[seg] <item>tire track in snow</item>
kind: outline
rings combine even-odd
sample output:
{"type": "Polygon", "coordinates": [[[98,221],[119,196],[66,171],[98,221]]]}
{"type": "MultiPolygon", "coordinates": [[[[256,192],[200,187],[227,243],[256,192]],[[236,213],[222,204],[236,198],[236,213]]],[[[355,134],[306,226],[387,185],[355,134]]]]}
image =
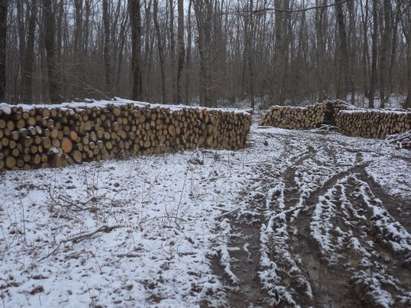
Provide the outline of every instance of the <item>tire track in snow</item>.
{"type": "MultiPolygon", "coordinates": [[[[304,138],[304,134],[290,133],[289,140],[282,134],[277,138],[284,143],[285,161],[280,164],[265,161],[256,165],[256,178],[247,187],[242,209],[228,218],[231,232],[228,248],[230,268],[238,281],[226,281],[227,307],[411,307],[411,255],[408,256],[409,216],[401,217],[401,211],[391,213],[399,199],[386,194],[365,171],[369,161],[363,159],[362,151],[321,138],[304,138]]],[[[267,138],[277,137],[275,134],[265,134],[267,138]]]]}

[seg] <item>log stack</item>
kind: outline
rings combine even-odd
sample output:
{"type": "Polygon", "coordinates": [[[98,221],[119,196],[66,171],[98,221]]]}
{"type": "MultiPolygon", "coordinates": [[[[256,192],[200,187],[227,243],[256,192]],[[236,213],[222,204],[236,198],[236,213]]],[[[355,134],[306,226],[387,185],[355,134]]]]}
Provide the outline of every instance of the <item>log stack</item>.
{"type": "Polygon", "coordinates": [[[261,123],[262,126],[271,126],[289,129],[308,129],[320,127],[323,124],[335,125],[335,119],[338,112],[345,109],[351,109],[351,106],[344,102],[339,100],[334,101],[325,101],[321,103],[304,107],[284,106],[273,106],[263,117],[261,123]]]}
{"type": "Polygon", "coordinates": [[[384,138],[390,135],[401,133],[411,130],[411,111],[403,110],[375,110],[360,109],[356,110],[347,110],[339,112],[336,119],[336,123],[339,131],[347,135],[359,137],[374,138],[384,138]]]}
{"type": "Polygon", "coordinates": [[[123,157],[142,153],[146,154],[197,148],[202,147],[221,149],[237,149],[245,147],[252,117],[247,113],[214,109],[183,107],[170,107],[129,102],[112,102],[85,104],[67,104],[47,106],[16,106],[1,104],[0,109],[0,170],[29,169],[41,167],[58,167],[81,162],[123,157]]]}
{"type": "Polygon", "coordinates": [[[272,107],[262,118],[261,125],[266,126],[271,126],[289,129],[310,129],[319,127],[324,124],[336,126],[340,132],[351,136],[371,138],[384,138],[390,135],[401,133],[411,130],[411,110],[395,110],[359,109],[340,100],[334,101],[327,101],[317,104],[305,107],[277,106],[272,107]]]}

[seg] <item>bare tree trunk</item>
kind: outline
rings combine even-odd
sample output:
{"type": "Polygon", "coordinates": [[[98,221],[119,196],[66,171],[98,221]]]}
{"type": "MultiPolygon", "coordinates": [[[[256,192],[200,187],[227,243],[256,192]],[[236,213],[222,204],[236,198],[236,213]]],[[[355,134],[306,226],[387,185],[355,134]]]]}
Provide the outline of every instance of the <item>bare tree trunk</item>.
{"type": "Polygon", "coordinates": [[[22,81],[23,87],[23,99],[27,102],[31,102],[33,98],[32,87],[33,76],[35,56],[34,51],[34,45],[36,24],[37,12],[37,5],[36,0],[32,0],[30,10],[31,12],[28,23],[28,35],[25,50],[22,81]]]}
{"type": "MultiPolygon", "coordinates": [[[[75,24],[73,41],[74,49],[72,54],[73,56],[73,62],[74,64],[72,68],[73,72],[71,80],[75,80],[74,81],[70,90],[73,93],[75,93],[76,97],[82,97],[87,93],[85,93],[83,84],[85,80],[84,72],[85,72],[83,65],[87,64],[83,62],[83,47],[85,46],[82,45],[83,39],[83,0],[74,0],[74,18],[75,24]]],[[[66,79],[62,81],[66,84],[66,79]]]]}
{"type": "Polygon", "coordinates": [[[405,108],[411,108],[411,7],[408,7],[408,22],[407,39],[408,37],[407,44],[407,58],[408,74],[407,87],[408,93],[407,100],[405,106],[405,108]]]}
{"type": "Polygon", "coordinates": [[[348,74],[347,79],[348,83],[347,86],[347,90],[351,95],[351,104],[355,105],[355,95],[356,89],[353,78],[354,72],[356,66],[355,59],[355,55],[357,48],[357,41],[355,36],[356,20],[355,18],[356,14],[356,9],[354,1],[348,1],[347,3],[349,19],[349,25],[348,45],[349,55],[348,62],[349,60],[348,67],[348,74]]]}
{"type": "Polygon", "coordinates": [[[8,4],[8,0],[0,0],[0,101],[5,100],[6,96],[6,58],[7,38],[7,26],[8,4]]]}
{"type": "Polygon", "coordinates": [[[131,58],[132,66],[131,70],[133,79],[132,88],[132,93],[131,97],[135,100],[140,100],[142,97],[142,85],[141,62],[141,21],[140,4],[140,0],[128,0],[128,7],[130,16],[131,30],[132,54],[131,58]]]}
{"type": "Polygon", "coordinates": [[[394,67],[396,63],[396,58],[398,39],[398,29],[401,17],[401,9],[399,5],[396,12],[395,19],[393,22],[392,37],[392,42],[390,60],[388,79],[389,79],[389,94],[394,93],[394,88],[393,77],[394,67]]]}
{"type": "Polygon", "coordinates": [[[363,36],[362,60],[363,62],[363,77],[362,75],[363,83],[363,89],[365,97],[369,97],[369,83],[368,85],[369,75],[368,77],[369,67],[368,69],[369,63],[368,59],[369,57],[368,33],[368,29],[369,9],[368,11],[369,4],[368,6],[369,1],[367,0],[365,2],[365,8],[361,5],[362,26],[363,36]]]}
{"type": "Polygon", "coordinates": [[[150,85],[152,84],[151,79],[151,73],[153,62],[153,55],[155,30],[153,34],[151,24],[152,26],[152,12],[151,10],[152,0],[144,0],[144,28],[143,32],[145,37],[144,42],[144,52],[143,50],[144,58],[144,65],[142,69],[143,75],[145,79],[142,81],[145,86],[142,90],[144,99],[151,96],[151,89],[150,85]]]}
{"type": "Polygon", "coordinates": [[[384,13],[384,26],[380,58],[380,97],[381,103],[380,107],[383,108],[385,107],[387,99],[385,89],[386,91],[386,83],[387,67],[387,63],[390,50],[391,41],[392,33],[391,35],[392,29],[392,11],[391,0],[384,0],[384,5],[383,9],[384,13]]]}
{"type": "Polygon", "coordinates": [[[254,52],[253,47],[254,26],[253,13],[253,0],[249,0],[249,6],[248,23],[246,23],[246,44],[247,58],[246,60],[248,65],[249,77],[249,97],[251,105],[251,109],[254,111],[255,107],[255,103],[254,82],[254,65],[253,56],[254,52]]]}
{"type": "Polygon", "coordinates": [[[171,71],[172,72],[171,77],[171,87],[172,98],[173,102],[176,102],[176,81],[175,77],[176,71],[176,62],[175,43],[174,22],[174,0],[169,0],[169,23],[168,27],[169,33],[169,39],[170,47],[169,45],[170,50],[169,51],[171,71]]]}
{"type": "MultiPolygon", "coordinates": [[[[326,78],[324,68],[326,65],[324,64],[326,49],[326,26],[327,12],[325,8],[320,8],[320,4],[319,0],[316,0],[316,4],[319,8],[316,9],[316,39],[317,43],[316,50],[316,65],[318,88],[318,99],[321,101],[326,98],[327,89],[327,85],[326,78]]],[[[328,0],[323,0],[321,4],[324,6],[328,4],[328,0]]]]}
{"type": "Polygon", "coordinates": [[[64,88],[65,89],[63,82],[63,68],[62,70],[63,64],[62,55],[63,33],[64,8],[64,0],[60,0],[58,4],[58,9],[57,7],[56,11],[58,10],[57,18],[56,49],[56,56],[57,64],[56,62],[57,68],[56,66],[57,71],[56,74],[58,78],[57,82],[59,86],[59,95],[63,100],[65,96],[64,88]]]}
{"type": "Polygon", "coordinates": [[[154,0],[153,9],[154,10],[153,15],[156,33],[157,35],[157,42],[159,57],[160,70],[161,86],[162,103],[166,103],[166,85],[165,70],[164,49],[163,40],[162,40],[160,27],[158,19],[158,0],[154,0]]]}
{"type": "Polygon", "coordinates": [[[57,72],[56,57],[55,34],[55,11],[52,5],[52,0],[44,0],[43,6],[44,6],[45,33],[45,47],[47,55],[47,62],[48,84],[49,98],[52,103],[55,103],[59,101],[59,94],[57,72]]]}
{"type": "Polygon", "coordinates": [[[338,30],[338,42],[337,46],[338,62],[339,67],[338,70],[339,81],[340,86],[337,87],[337,92],[336,94],[337,98],[341,98],[346,99],[347,93],[348,93],[349,79],[348,75],[349,73],[349,56],[347,44],[347,35],[346,30],[345,19],[342,1],[336,0],[335,3],[336,11],[336,15],[338,30]]]}
{"type": "Polygon", "coordinates": [[[370,84],[369,99],[369,108],[374,108],[374,101],[375,93],[377,78],[377,70],[378,44],[377,40],[378,38],[378,5],[377,0],[373,2],[373,22],[372,45],[372,53],[371,76],[370,84]]]}
{"type": "Polygon", "coordinates": [[[104,0],[102,1],[103,13],[104,38],[104,55],[105,77],[105,86],[106,92],[110,97],[112,93],[112,88],[111,65],[111,60],[110,37],[110,24],[109,5],[108,0],[104,0]]]}
{"type": "Polygon", "coordinates": [[[128,13],[124,18],[121,24],[119,36],[120,36],[119,41],[120,39],[120,46],[118,52],[118,59],[116,77],[116,89],[118,93],[120,90],[120,80],[121,72],[123,61],[124,47],[126,43],[127,32],[128,18],[128,13]]]}
{"type": "Polygon", "coordinates": [[[182,79],[182,75],[184,66],[185,51],[184,40],[184,0],[178,0],[178,33],[177,37],[178,43],[178,60],[177,69],[176,92],[176,100],[177,104],[182,102],[181,93],[182,87],[181,83],[182,79]]]}
{"type": "Polygon", "coordinates": [[[194,2],[194,9],[197,23],[198,37],[197,41],[198,45],[200,61],[200,77],[199,75],[200,83],[200,102],[206,106],[210,107],[212,103],[212,99],[210,91],[211,88],[209,72],[210,67],[209,66],[209,50],[210,50],[209,46],[211,38],[211,24],[210,24],[212,8],[212,3],[208,0],[199,0],[194,2]]]}
{"type": "Polygon", "coordinates": [[[189,105],[190,99],[190,89],[191,81],[190,83],[191,63],[191,53],[192,37],[192,33],[191,16],[192,0],[189,0],[188,13],[188,19],[187,24],[188,22],[187,28],[188,26],[187,32],[188,30],[187,37],[187,41],[186,62],[185,83],[185,103],[189,105]]]}

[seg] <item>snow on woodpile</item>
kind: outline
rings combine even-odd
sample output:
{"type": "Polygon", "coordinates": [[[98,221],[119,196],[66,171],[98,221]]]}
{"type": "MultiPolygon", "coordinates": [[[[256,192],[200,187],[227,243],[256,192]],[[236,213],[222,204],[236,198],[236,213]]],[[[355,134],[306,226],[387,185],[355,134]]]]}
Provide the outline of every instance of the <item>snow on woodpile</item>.
{"type": "Polygon", "coordinates": [[[411,112],[406,110],[393,110],[363,109],[359,109],[357,110],[343,110],[339,112],[336,118],[336,123],[339,130],[343,133],[352,136],[371,138],[384,138],[390,135],[406,132],[411,129],[411,112]]]}
{"type": "Polygon", "coordinates": [[[142,153],[156,153],[201,147],[208,148],[238,149],[245,147],[252,118],[248,113],[229,109],[211,109],[196,107],[158,105],[124,100],[116,101],[101,101],[82,103],[67,103],[59,105],[14,105],[0,104],[0,169],[29,169],[39,167],[62,166],[75,163],[121,157],[142,153]]]}
{"type": "Polygon", "coordinates": [[[274,106],[262,117],[261,125],[266,126],[271,126],[290,129],[307,129],[320,127],[323,124],[329,124],[334,125],[336,116],[339,111],[345,109],[351,109],[352,107],[343,101],[338,100],[334,101],[325,101],[321,103],[304,107],[286,106],[274,106]]]}

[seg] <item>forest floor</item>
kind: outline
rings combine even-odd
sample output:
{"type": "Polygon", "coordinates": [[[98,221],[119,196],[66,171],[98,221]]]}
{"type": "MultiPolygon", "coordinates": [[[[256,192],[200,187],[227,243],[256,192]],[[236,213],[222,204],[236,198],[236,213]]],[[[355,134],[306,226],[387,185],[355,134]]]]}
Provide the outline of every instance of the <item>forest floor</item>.
{"type": "Polygon", "coordinates": [[[249,147],[238,152],[202,150],[133,158],[126,160],[89,163],[58,169],[7,172],[0,175],[0,307],[199,307],[370,307],[411,307],[411,151],[398,149],[382,140],[353,138],[319,130],[297,131],[258,127],[253,125],[249,147]]]}

